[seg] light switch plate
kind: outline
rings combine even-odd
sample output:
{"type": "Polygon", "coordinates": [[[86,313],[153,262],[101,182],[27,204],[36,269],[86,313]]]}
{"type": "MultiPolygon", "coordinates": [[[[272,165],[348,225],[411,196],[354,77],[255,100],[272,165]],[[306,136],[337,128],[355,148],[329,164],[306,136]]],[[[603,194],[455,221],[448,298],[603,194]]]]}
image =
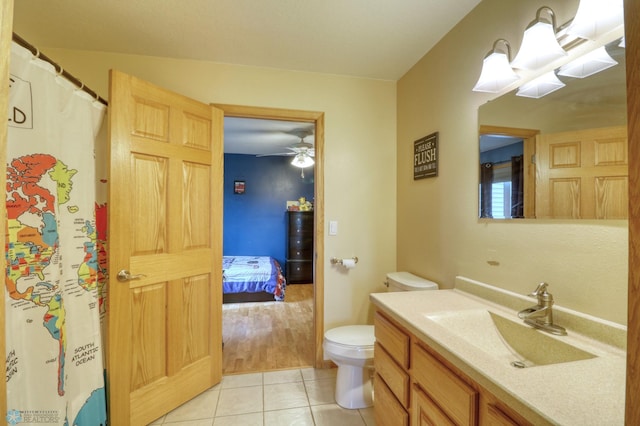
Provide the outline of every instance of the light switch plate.
{"type": "Polygon", "coordinates": [[[329,221],[329,235],[337,235],[338,231],[338,222],[336,221],[329,221]]]}

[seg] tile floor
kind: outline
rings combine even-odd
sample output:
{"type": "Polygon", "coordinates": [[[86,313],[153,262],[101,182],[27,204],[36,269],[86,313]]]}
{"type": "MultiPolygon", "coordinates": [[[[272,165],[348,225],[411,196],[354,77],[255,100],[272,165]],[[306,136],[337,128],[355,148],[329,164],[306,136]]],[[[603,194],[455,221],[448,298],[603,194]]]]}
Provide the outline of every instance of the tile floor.
{"type": "Polygon", "coordinates": [[[325,426],[375,426],[373,408],[358,410],[349,410],[341,408],[335,403],[334,396],[336,369],[320,369],[306,368],[278,371],[224,376],[221,383],[157,420],[151,425],[220,426],[285,426],[289,425],[304,426],[308,425],[325,426]]]}

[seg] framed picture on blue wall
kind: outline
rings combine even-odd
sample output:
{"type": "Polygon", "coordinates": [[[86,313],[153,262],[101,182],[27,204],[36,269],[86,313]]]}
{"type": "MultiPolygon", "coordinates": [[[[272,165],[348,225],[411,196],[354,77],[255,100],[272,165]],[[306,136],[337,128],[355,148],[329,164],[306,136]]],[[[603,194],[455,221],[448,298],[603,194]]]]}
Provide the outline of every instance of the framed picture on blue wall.
{"type": "Polygon", "coordinates": [[[245,181],[235,180],[234,183],[234,193],[237,194],[244,194],[245,192],[245,181]]]}

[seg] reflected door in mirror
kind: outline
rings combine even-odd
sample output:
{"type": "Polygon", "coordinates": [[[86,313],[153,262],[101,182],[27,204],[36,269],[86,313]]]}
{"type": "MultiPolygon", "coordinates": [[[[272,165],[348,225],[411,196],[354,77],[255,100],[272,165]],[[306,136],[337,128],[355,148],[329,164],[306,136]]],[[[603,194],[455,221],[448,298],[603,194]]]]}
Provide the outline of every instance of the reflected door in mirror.
{"type": "Polygon", "coordinates": [[[626,126],[612,127],[538,135],[537,142],[536,218],[569,219],[626,219],[628,215],[628,176],[627,135],[626,126]]]}

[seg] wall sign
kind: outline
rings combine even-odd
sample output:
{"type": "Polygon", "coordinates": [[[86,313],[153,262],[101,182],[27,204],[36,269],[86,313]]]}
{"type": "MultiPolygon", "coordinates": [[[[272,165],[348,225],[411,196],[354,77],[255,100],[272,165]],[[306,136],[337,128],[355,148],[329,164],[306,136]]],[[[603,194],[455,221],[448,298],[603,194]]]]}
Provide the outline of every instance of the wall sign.
{"type": "Polygon", "coordinates": [[[244,194],[246,186],[245,181],[235,180],[234,183],[234,194],[244,194]]]}
{"type": "Polygon", "coordinates": [[[438,176],[438,131],[413,142],[414,144],[414,180],[438,176]]]}

